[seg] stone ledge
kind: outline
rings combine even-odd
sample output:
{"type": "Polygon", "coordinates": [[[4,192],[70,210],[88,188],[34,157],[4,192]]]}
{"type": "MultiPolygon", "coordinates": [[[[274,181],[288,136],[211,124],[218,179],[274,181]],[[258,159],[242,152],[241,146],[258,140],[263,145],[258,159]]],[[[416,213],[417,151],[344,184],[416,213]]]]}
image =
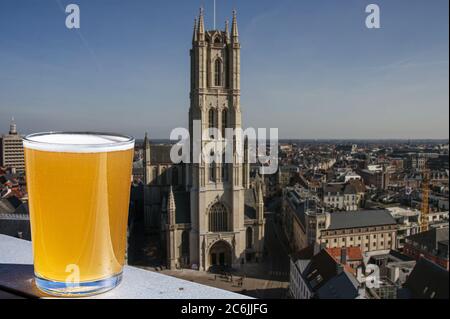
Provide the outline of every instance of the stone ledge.
{"type": "MultiPolygon", "coordinates": [[[[100,295],[88,297],[90,299],[248,299],[249,297],[219,289],[198,284],[157,273],[125,265],[123,275],[123,281],[118,287],[110,291],[100,295]]],[[[33,278],[32,251],[31,242],[3,235],[0,235],[0,293],[7,295],[12,294],[19,297],[38,298],[47,298],[49,297],[38,290],[33,283],[33,278]]]]}

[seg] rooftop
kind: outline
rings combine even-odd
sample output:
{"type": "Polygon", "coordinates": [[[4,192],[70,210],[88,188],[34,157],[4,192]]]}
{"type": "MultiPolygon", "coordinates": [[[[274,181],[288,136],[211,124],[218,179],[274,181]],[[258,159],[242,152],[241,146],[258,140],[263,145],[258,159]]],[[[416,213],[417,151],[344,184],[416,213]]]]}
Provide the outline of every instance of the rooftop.
{"type": "Polygon", "coordinates": [[[443,268],[428,260],[423,258],[421,258],[418,262],[406,281],[405,286],[409,291],[413,299],[449,299],[449,272],[443,268]]]}
{"type": "Polygon", "coordinates": [[[351,228],[369,227],[389,225],[395,225],[396,223],[395,219],[393,218],[387,210],[360,210],[362,211],[342,212],[338,212],[330,214],[331,222],[330,226],[327,230],[333,230],[351,228]]]}
{"type": "Polygon", "coordinates": [[[441,253],[448,258],[448,250],[449,232],[449,228],[434,228],[427,231],[412,235],[406,238],[407,242],[414,244],[415,243],[422,248],[430,252],[441,253]],[[447,251],[439,252],[439,244],[445,245],[447,251]]]}

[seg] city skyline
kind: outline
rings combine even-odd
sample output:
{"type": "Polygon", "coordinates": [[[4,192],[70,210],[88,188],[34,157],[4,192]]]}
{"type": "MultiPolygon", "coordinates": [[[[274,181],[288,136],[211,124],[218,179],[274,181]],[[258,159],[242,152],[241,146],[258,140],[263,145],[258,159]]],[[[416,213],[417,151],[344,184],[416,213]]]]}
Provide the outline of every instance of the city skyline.
{"type": "Polygon", "coordinates": [[[360,0],[335,1],[257,0],[212,0],[171,1],[77,0],[30,1],[22,7],[5,0],[0,6],[0,60],[0,252],[0,298],[57,298],[166,299],[189,300],[177,313],[212,316],[219,313],[250,316],[275,312],[270,300],[288,299],[288,306],[300,300],[338,299],[343,300],[448,299],[449,245],[448,36],[447,3],[437,0],[430,5],[422,0],[381,1],[369,5],[360,0]],[[257,303],[191,306],[193,299],[252,298],[257,303]],[[52,132],[27,135],[37,131],[52,132]]]}
{"type": "MultiPolygon", "coordinates": [[[[448,1],[415,1],[377,2],[381,9],[381,30],[369,30],[364,27],[366,2],[338,4],[326,0],[316,5],[311,2],[283,1],[280,5],[269,1],[236,1],[217,1],[217,27],[223,30],[225,19],[231,19],[231,10],[236,7],[240,23],[240,35],[245,44],[242,51],[242,104],[246,127],[278,127],[281,139],[448,139],[448,1]]],[[[173,127],[187,127],[189,80],[189,60],[187,56],[193,24],[192,18],[203,4],[205,8],[207,29],[212,29],[212,1],[134,2],[123,6],[123,1],[77,1],[81,9],[81,31],[67,30],[64,25],[66,1],[34,3],[23,9],[14,2],[3,2],[0,6],[0,30],[6,30],[0,42],[0,126],[5,134],[13,115],[21,133],[55,130],[79,130],[116,131],[142,138],[146,130],[152,138],[167,139],[173,127]]]]}

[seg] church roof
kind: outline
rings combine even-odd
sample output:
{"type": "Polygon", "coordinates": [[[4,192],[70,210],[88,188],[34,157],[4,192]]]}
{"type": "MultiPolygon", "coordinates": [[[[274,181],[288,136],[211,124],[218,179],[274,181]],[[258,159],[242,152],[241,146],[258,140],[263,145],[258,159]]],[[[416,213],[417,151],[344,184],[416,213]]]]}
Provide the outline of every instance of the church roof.
{"type": "Polygon", "coordinates": [[[152,165],[159,164],[173,164],[173,163],[170,157],[170,153],[172,146],[173,145],[163,144],[160,144],[156,145],[150,145],[150,161],[152,165]]]}

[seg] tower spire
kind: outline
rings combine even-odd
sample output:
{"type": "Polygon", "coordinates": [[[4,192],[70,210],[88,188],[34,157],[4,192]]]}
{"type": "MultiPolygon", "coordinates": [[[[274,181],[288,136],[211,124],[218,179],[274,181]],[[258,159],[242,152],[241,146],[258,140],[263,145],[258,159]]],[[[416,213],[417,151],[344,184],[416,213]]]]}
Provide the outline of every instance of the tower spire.
{"type": "MultiPolygon", "coordinates": [[[[263,181],[259,178],[258,177],[258,183],[257,187],[258,195],[258,202],[260,203],[262,202],[263,204],[263,183],[262,185],[263,181]]],[[[258,176],[259,177],[259,173],[258,176]]]]}
{"type": "MultiPolygon", "coordinates": [[[[144,142],[143,149],[143,168],[144,170],[143,175],[143,179],[144,185],[148,185],[150,183],[151,179],[151,171],[150,167],[151,163],[151,158],[150,153],[151,153],[149,137],[147,132],[145,132],[144,142]]],[[[145,190],[144,193],[145,195],[145,190]]]]}
{"type": "Polygon", "coordinates": [[[149,144],[148,132],[145,132],[144,142],[144,146],[146,149],[149,144]]]}
{"type": "Polygon", "coordinates": [[[239,35],[237,21],[237,11],[235,10],[233,10],[232,31],[232,37],[233,43],[238,43],[239,41],[239,35]]]}
{"type": "Polygon", "coordinates": [[[173,188],[174,187],[170,186],[169,194],[168,196],[167,207],[168,221],[169,225],[175,225],[176,221],[176,216],[175,218],[176,210],[175,201],[174,197],[173,188]]]}
{"type": "Polygon", "coordinates": [[[198,30],[198,40],[200,41],[204,41],[205,39],[205,33],[204,16],[204,11],[202,6],[200,9],[199,21],[198,30]]]}
{"type": "Polygon", "coordinates": [[[195,18],[194,21],[193,39],[193,43],[197,42],[198,39],[197,34],[197,18],[195,18]]]}

